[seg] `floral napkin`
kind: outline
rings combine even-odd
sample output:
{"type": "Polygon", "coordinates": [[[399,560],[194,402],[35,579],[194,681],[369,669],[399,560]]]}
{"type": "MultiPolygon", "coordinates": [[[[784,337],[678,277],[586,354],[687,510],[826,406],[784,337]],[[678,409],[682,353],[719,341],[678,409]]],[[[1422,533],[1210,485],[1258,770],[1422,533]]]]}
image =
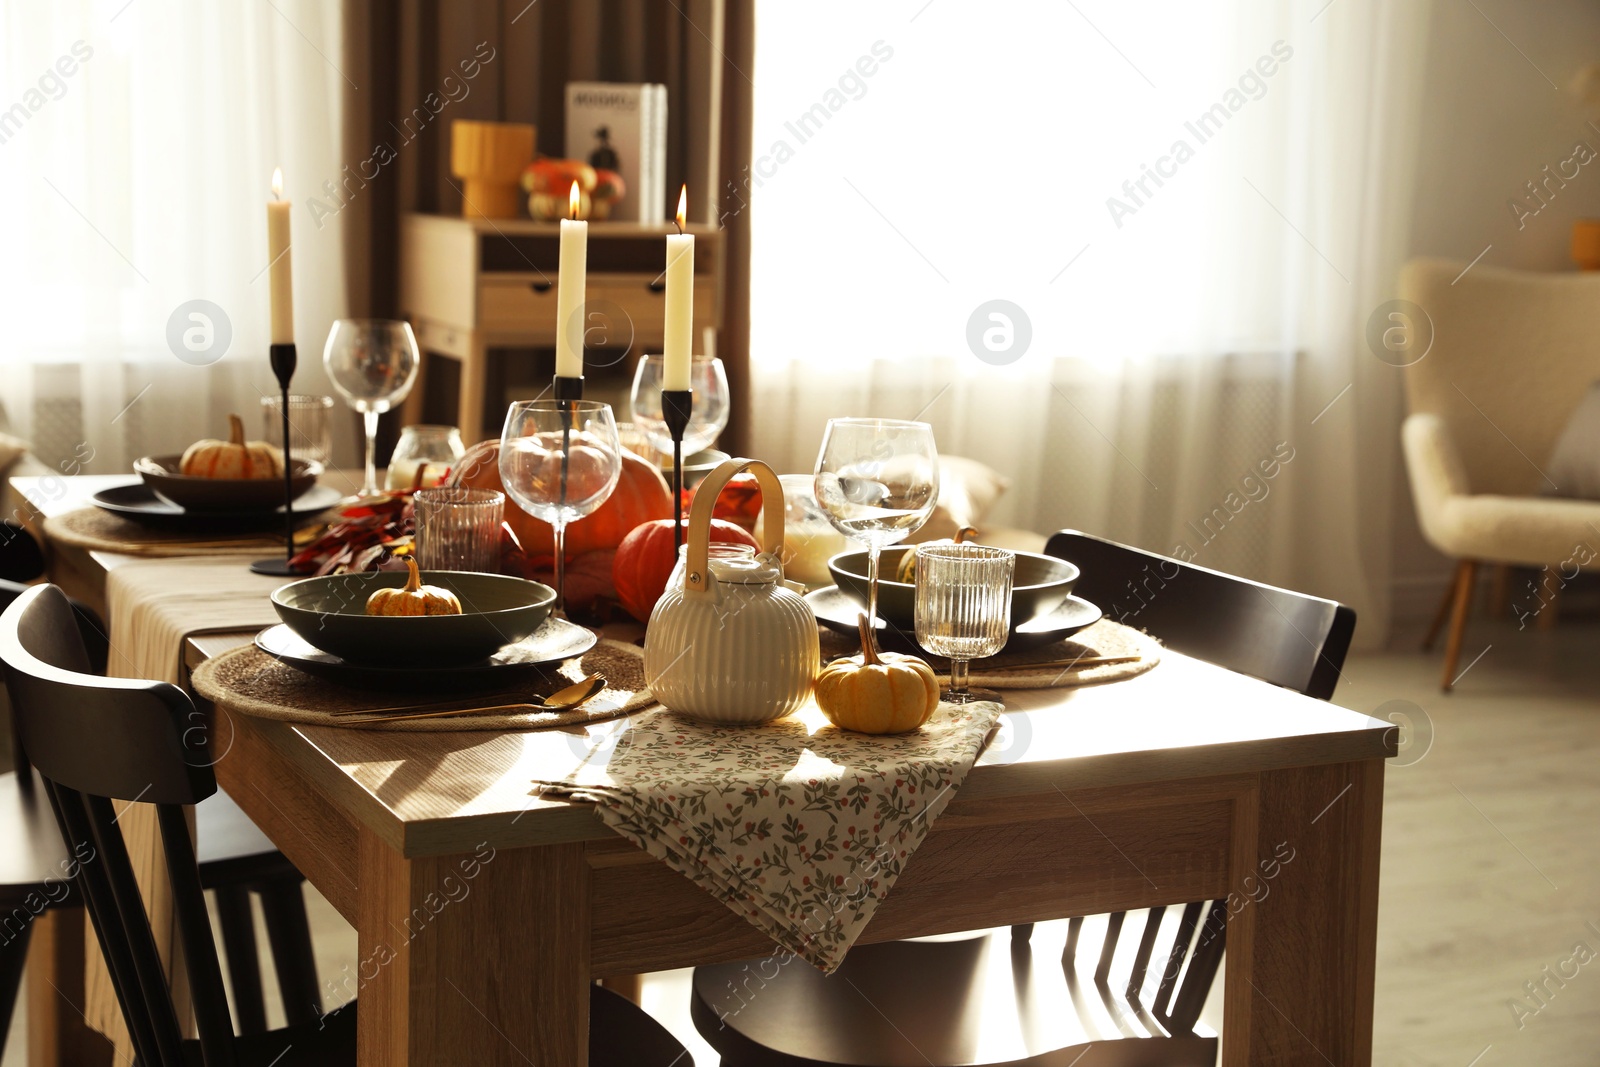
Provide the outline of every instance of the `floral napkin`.
{"type": "Polygon", "coordinates": [[[878,737],[837,730],[813,708],[761,727],[724,727],[696,723],[660,709],[620,722],[578,770],[559,782],[540,782],[541,790],[593,801],[604,823],[693,881],[769,935],[778,945],[829,972],[836,969],[972,766],[1002,709],[998,703],[943,704],[922,731],[878,737]]]}

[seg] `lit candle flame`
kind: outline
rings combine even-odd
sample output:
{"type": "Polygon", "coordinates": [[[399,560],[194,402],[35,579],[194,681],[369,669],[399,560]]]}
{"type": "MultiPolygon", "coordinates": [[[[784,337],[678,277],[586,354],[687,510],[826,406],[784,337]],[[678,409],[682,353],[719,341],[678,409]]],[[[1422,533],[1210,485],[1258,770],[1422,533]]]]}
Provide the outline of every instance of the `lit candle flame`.
{"type": "Polygon", "coordinates": [[[687,189],[686,184],[681,188],[676,217],[676,223],[679,234],[682,234],[686,223],[687,205],[687,189]]]}
{"type": "Polygon", "coordinates": [[[283,183],[283,179],[281,167],[276,167],[273,172],[271,183],[271,190],[275,200],[282,198],[283,183]]]}
{"type": "Polygon", "coordinates": [[[571,185],[569,195],[569,206],[570,218],[574,220],[578,219],[579,215],[580,201],[579,181],[574,180],[571,185]]]}

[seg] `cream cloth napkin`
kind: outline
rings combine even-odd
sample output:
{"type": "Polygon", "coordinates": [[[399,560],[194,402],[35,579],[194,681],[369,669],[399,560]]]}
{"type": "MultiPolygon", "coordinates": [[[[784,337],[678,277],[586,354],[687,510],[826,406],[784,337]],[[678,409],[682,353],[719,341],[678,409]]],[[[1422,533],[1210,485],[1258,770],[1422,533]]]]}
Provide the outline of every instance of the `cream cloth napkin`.
{"type": "MultiPolygon", "coordinates": [[[[284,579],[253,575],[248,569],[251,556],[150,560],[126,563],[108,571],[106,594],[110,619],[110,654],[108,671],[112,676],[181,682],[185,638],[194,634],[259,628],[277,621],[268,596],[284,579]]],[[[179,1004],[188,1003],[187,981],[178,948],[169,888],[159,849],[154,806],[134,803],[118,819],[150,915],[152,927],[179,1004]]],[[[133,1047],[95,938],[88,937],[86,959],[86,1017],[91,1027],[107,1035],[116,1047],[118,1063],[132,1062],[133,1047]]]]}
{"type": "Polygon", "coordinates": [[[561,781],[537,783],[541,790],[594,801],[603,823],[687,877],[769,935],[782,948],[829,972],[835,970],[973,765],[1001,710],[998,703],[982,702],[960,706],[944,703],[921,730],[904,735],[868,736],[831,727],[813,705],[792,717],[759,727],[705,726],[660,709],[631,717],[604,759],[600,747],[581,768],[561,781]]]}

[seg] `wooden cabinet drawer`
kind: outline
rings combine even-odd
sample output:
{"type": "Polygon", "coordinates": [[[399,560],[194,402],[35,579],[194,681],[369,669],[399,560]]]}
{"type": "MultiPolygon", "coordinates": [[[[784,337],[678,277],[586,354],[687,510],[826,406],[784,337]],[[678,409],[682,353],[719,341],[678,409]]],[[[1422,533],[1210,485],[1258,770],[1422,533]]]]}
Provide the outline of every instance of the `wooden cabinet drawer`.
{"type": "Polygon", "coordinates": [[[553,343],[557,301],[557,292],[553,274],[548,281],[513,279],[484,279],[480,286],[478,306],[478,329],[524,332],[535,336],[542,343],[553,343]]]}
{"type": "MultiPolygon", "coordinates": [[[[602,330],[609,337],[626,339],[631,329],[635,345],[659,345],[663,334],[665,297],[659,276],[646,274],[591,274],[588,279],[587,296],[590,317],[601,316],[589,328],[602,330]]],[[[554,343],[557,295],[553,276],[547,281],[503,278],[483,279],[479,301],[479,328],[487,331],[526,333],[534,343],[554,343]]],[[[695,325],[697,329],[716,326],[715,288],[712,278],[696,278],[695,325]]]]}

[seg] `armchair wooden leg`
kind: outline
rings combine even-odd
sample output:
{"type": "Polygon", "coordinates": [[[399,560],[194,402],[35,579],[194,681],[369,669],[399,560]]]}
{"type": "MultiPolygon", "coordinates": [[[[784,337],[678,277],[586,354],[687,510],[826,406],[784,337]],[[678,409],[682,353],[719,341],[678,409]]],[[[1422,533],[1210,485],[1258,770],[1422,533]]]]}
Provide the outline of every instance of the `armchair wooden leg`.
{"type": "Polygon", "coordinates": [[[1542,631],[1549,631],[1554,629],[1558,620],[1561,592],[1565,585],[1555,568],[1547,566],[1542,573],[1541,580],[1542,587],[1548,590],[1548,595],[1543,604],[1536,623],[1537,628],[1542,631]]]}
{"type": "Polygon", "coordinates": [[[1473,597],[1478,565],[1476,561],[1462,560],[1458,565],[1454,587],[1454,595],[1450,629],[1446,643],[1444,667],[1441,682],[1441,691],[1450,692],[1453,686],[1467,619],[1473,597]]]}
{"type": "Polygon", "coordinates": [[[1441,631],[1455,601],[1459,582],[1460,568],[1464,563],[1458,563],[1457,571],[1447,585],[1443,596],[1421,645],[1423,652],[1431,649],[1441,631]]]}
{"type": "Polygon", "coordinates": [[[1489,600],[1486,613],[1492,618],[1504,618],[1510,616],[1512,568],[1509,564],[1496,564],[1493,570],[1489,600]]]}

